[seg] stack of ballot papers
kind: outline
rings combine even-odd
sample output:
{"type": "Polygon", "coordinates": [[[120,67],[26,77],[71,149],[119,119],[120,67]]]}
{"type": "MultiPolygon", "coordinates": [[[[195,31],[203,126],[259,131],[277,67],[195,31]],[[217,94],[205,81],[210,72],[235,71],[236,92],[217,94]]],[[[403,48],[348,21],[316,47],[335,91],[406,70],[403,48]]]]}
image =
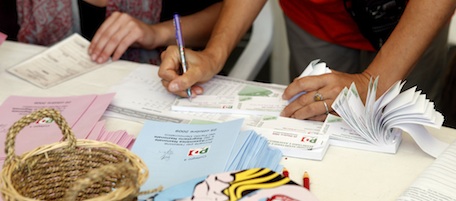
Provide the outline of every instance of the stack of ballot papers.
{"type": "MultiPolygon", "coordinates": [[[[113,93],[97,95],[92,94],[88,95],[57,97],[9,96],[0,106],[0,143],[3,148],[7,137],[8,129],[17,121],[24,116],[36,110],[43,108],[53,108],[59,110],[61,114],[66,120],[68,124],[71,128],[77,139],[89,139],[101,141],[108,141],[127,148],[134,142],[134,136],[130,135],[125,131],[121,130],[117,131],[106,131],[104,127],[104,121],[99,121],[108,106],[114,95],[113,93]]],[[[15,139],[15,153],[19,155],[43,145],[46,145],[61,141],[63,137],[62,132],[51,118],[43,118],[22,129],[15,139]]],[[[0,164],[6,157],[5,151],[0,151],[0,164]]]]}
{"type": "MultiPolygon", "coordinates": [[[[279,164],[282,156],[280,150],[268,146],[268,141],[252,130],[241,131],[241,127],[243,123],[243,119],[239,119],[221,123],[205,124],[184,124],[168,122],[146,121],[143,128],[140,132],[131,150],[145,161],[150,173],[148,179],[141,188],[141,192],[161,187],[167,188],[194,178],[221,172],[239,170],[253,168],[266,168],[276,171],[281,171],[283,167],[279,164]]],[[[143,195],[143,199],[151,195],[143,195]]]]}
{"type": "Polygon", "coordinates": [[[338,113],[343,120],[342,122],[329,115],[323,127],[325,133],[330,135],[330,144],[383,152],[395,153],[398,146],[401,141],[402,131],[407,132],[415,141],[423,151],[434,157],[438,157],[449,145],[435,138],[426,130],[425,126],[440,128],[443,123],[443,116],[434,109],[434,104],[428,100],[424,94],[420,91],[416,91],[416,86],[401,92],[404,82],[398,81],[380,97],[376,99],[378,81],[378,77],[374,80],[370,81],[366,100],[364,105],[353,82],[349,88],[344,88],[332,104],[332,108],[338,113]],[[341,135],[345,132],[345,136],[341,135]]]}
{"type": "MultiPolygon", "coordinates": [[[[237,79],[224,76],[216,76],[206,83],[202,84],[205,90],[205,95],[200,95],[192,99],[192,103],[199,104],[198,107],[185,107],[180,110],[173,110],[172,106],[177,107],[176,100],[182,103],[189,102],[187,98],[181,98],[169,93],[162,85],[161,80],[158,76],[158,68],[150,65],[141,64],[120,83],[111,89],[116,95],[104,115],[105,116],[137,121],[142,123],[146,120],[161,121],[187,124],[204,123],[218,123],[243,118],[244,122],[242,130],[252,130],[268,139],[269,145],[281,149],[283,156],[318,160],[322,160],[329,146],[329,136],[318,134],[324,122],[293,119],[277,116],[288,102],[281,99],[281,95],[286,86],[266,83],[255,82],[237,79]],[[242,99],[245,104],[254,100],[266,100],[256,106],[250,104],[252,111],[246,108],[242,109],[230,109],[217,106],[220,101],[210,97],[224,97],[228,100],[242,99]],[[274,110],[265,110],[267,108],[274,110]]],[[[317,60],[310,64],[306,69],[303,76],[320,74],[330,72],[326,64],[317,60]]]]}

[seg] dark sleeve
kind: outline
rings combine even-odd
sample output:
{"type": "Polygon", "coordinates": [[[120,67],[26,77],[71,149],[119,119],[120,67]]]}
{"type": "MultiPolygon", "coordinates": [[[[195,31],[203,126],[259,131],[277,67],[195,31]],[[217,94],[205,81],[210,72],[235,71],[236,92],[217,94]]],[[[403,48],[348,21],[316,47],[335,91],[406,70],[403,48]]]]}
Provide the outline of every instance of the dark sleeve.
{"type": "Polygon", "coordinates": [[[8,40],[18,41],[17,40],[17,36],[19,29],[19,27],[17,17],[16,1],[14,0],[0,0],[0,32],[4,33],[8,35],[8,40]]]}
{"type": "Polygon", "coordinates": [[[215,3],[220,2],[223,0],[165,0],[162,2],[162,6],[161,21],[171,20],[174,13],[178,13],[183,16],[192,14],[202,10],[215,3]]]}

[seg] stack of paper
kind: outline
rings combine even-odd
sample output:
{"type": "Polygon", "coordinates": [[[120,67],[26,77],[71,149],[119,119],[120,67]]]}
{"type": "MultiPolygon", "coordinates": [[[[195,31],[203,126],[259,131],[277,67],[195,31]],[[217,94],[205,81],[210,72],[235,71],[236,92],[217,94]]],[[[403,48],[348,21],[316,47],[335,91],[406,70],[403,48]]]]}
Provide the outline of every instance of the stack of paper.
{"type": "MultiPolygon", "coordinates": [[[[353,82],[349,89],[344,88],[331,106],[349,126],[355,133],[364,138],[366,143],[378,148],[385,147],[397,147],[401,140],[401,130],[409,133],[421,148],[427,153],[435,157],[439,155],[449,145],[436,139],[426,130],[424,126],[439,128],[443,122],[443,116],[434,109],[434,104],[427,99],[420,91],[416,91],[416,87],[411,88],[401,93],[401,89],[404,83],[398,82],[395,84],[378,99],[376,101],[376,92],[378,81],[378,77],[373,81],[370,82],[366,99],[366,105],[364,105],[353,82]]],[[[338,139],[340,138],[331,138],[339,141],[338,145],[344,145],[343,140],[350,142],[354,142],[353,138],[338,139]]],[[[333,121],[328,119],[324,128],[328,132],[333,121]]],[[[330,134],[336,133],[332,131],[330,134]]]]}
{"type": "MultiPolygon", "coordinates": [[[[286,86],[240,80],[223,76],[218,76],[203,85],[206,95],[192,99],[192,104],[199,104],[198,107],[187,107],[177,111],[171,108],[176,101],[189,102],[187,98],[180,98],[167,92],[158,76],[158,68],[143,64],[138,67],[118,85],[111,89],[117,94],[104,115],[112,117],[121,118],[143,122],[147,120],[172,122],[185,124],[199,122],[210,123],[218,123],[240,118],[244,118],[243,130],[254,130],[259,134],[269,140],[270,145],[281,149],[284,156],[321,160],[326,152],[330,141],[327,136],[319,134],[323,122],[301,120],[279,117],[279,113],[287,103],[280,98],[286,86]],[[234,110],[216,106],[223,100],[236,100],[244,98],[242,102],[257,102],[251,100],[264,100],[264,104],[252,105],[251,110],[239,109],[234,110]],[[220,100],[209,98],[222,96],[226,98],[220,100]],[[267,111],[263,108],[274,108],[274,111],[267,111]],[[208,102],[204,97],[209,97],[208,102]],[[194,112],[188,112],[190,108],[194,112]]],[[[311,75],[330,72],[326,64],[315,61],[306,68],[304,75],[311,75]]]]}
{"type": "Polygon", "coordinates": [[[269,147],[266,139],[258,135],[253,131],[241,131],[243,120],[239,119],[222,123],[210,124],[182,124],[167,122],[146,121],[133,146],[132,151],[144,160],[149,170],[150,174],[148,179],[141,189],[141,191],[150,190],[162,186],[166,188],[194,178],[220,172],[260,167],[268,168],[275,171],[279,171],[283,168],[279,165],[282,155],[279,150],[269,147]]]}
{"type": "MultiPolygon", "coordinates": [[[[77,139],[93,139],[103,141],[110,141],[124,147],[128,147],[134,139],[129,134],[124,131],[119,131],[109,132],[104,130],[104,122],[98,122],[114,95],[114,94],[72,96],[62,97],[40,97],[12,96],[8,97],[0,106],[0,144],[4,147],[8,129],[18,120],[24,116],[36,110],[43,108],[53,108],[59,110],[71,128],[77,139]]],[[[37,147],[61,141],[63,137],[62,132],[51,118],[44,118],[22,129],[16,137],[15,142],[15,154],[20,155],[37,147]]],[[[0,152],[0,161],[4,160],[6,156],[5,151],[0,152]]]]}
{"type": "Polygon", "coordinates": [[[86,138],[86,139],[100,141],[110,142],[118,145],[125,148],[131,149],[132,146],[135,140],[134,136],[129,134],[124,130],[109,131],[105,129],[105,120],[103,120],[98,122],[86,138]]]}
{"type": "Polygon", "coordinates": [[[269,145],[277,148],[281,150],[283,155],[289,157],[302,158],[316,160],[322,160],[329,146],[329,135],[319,133],[323,123],[318,121],[303,120],[281,117],[270,117],[263,117],[257,124],[250,126],[244,126],[248,129],[253,129],[262,136],[268,139],[269,145]]]}

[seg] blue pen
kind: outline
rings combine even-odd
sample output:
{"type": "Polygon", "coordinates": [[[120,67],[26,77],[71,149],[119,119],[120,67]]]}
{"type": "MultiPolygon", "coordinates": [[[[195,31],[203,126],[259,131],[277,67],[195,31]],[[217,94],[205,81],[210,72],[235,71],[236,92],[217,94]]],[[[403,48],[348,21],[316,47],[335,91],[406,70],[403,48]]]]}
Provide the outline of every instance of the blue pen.
{"type": "MultiPolygon", "coordinates": [[[[182,69],[182,73],[186,73],[187,69],[187,64],[184,49],[184,42],[182,34],[181,26],[180,22],[180,18],[178,14],[174,14],[174,24],[176,35],[177,45],[178,45],[181,61],[182,69]]],[[[187,94],[190,101],[192,96],[191,89],[192,88],[188,88],[187,90],[187,94]]]]}

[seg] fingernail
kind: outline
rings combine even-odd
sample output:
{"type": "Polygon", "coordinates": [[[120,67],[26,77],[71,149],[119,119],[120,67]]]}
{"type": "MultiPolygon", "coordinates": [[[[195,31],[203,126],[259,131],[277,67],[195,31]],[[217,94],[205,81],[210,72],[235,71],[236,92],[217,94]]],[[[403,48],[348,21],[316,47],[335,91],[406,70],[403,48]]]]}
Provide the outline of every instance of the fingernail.
{"type": "Polygon", "coordinates": [[[175,83],[171,83],[169,86],[170,91],[171,91],[175,92],[179,90],[178,87],[179,86],[175,83]]]}
{"type": "Polygon", "coordinates": [[[100,63],[104,62],[103,61],[103,58],[99,57],[101,58],[98,58],[97,62],[100,63]]]}
{"type": "Polygon", "coordinates": [[[200,95],[201,94],[203,93],[202,89],[198,88],[195,89],[196,94],[200,95]]]}

